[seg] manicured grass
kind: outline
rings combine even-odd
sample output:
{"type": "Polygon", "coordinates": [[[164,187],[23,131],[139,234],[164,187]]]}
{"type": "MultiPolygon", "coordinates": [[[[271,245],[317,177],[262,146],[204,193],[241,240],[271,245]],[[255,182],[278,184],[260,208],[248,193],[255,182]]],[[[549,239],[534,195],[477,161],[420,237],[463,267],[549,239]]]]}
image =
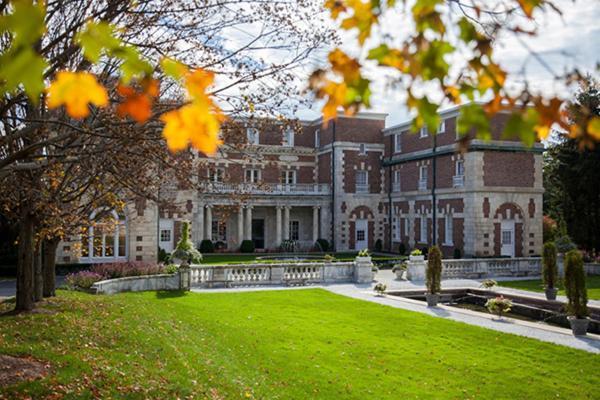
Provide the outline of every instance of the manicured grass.
{"type": "MultiPolygon", "coordinates": [[[[527,280],[505,281],[498,281],[499,286],[509,287],[517,289],[526,290],[537,292],[544,292],[544,287],[542,282],[539,278],[535,280],[527,280]]],[[[600,300],[600,276],[588,276],[586,279],[586,285],[589,299],[600,300]]],[[[559,285],[559,295],[566,295],[561,282],[559,285]]]]}
{"type": "Polygon", "coordinates": [[[53,363],[53,373],[43,380],[0,389],[0,393],[9,399],[26,394],[38,398],[54,392],[68,394],[67,398],[91,397],[104,398],[189,398],[382,399],[503,399],[598,398],[599,356],[564,347],[335,295],[322,289],[202,294],[186,293],[133,293],[111,296],[97,296],[63,291],[45,309],[56,310],[57,314],[32,314],[0,318],[0,354],[29,355],[53,363]]]}

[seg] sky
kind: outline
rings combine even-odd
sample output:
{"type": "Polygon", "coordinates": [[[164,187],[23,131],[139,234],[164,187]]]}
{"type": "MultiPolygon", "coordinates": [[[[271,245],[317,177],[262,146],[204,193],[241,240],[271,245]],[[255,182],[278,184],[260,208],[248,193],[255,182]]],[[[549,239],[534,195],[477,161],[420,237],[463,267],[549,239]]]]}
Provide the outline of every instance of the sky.
{"type": "MultiPolygon", "coordinates": [[[[555,83],[553,75],[562,75],[565,71],[576,68],[583,72],[594,73],[597,77],[600,72],[597,66],[600,62],[600,0],[555,0],[554,2],[562,11],[562,16],[552,12],[534,14],[538,36],[523,38],[521,42],[512,35],[506,35],[498,38],[495,43],[496,60],[510,73],[507,82],[508,88],[519,88],[525,81],[533,91],[548,95],[555,94],[568,99],[574,90],[555,83]],[[551,72],[531,55],[530,49],[553,71],[551,72]]],[[[368,111],[388,113],[386,128],[405,121],[411,117],[404,106],[405,98],[403,91],[386,88],[386,70],[378,68],[368,76],[372,79],[372,90],[371,107],[368,111]]],[[[314,119],[319,117],[321,104],[316,103],[313,107],[299,110],[296,116],[301,119],[314,119]]],[[[352,36],[342,33],[342,48],[351,54],[357,48],[352,36]]],[[[398,15],[390,15],[388,18],[394,27],[394,19],[398,15]]],[[[402,32],[403,28],[398,28],[398,32],[402,32]]]]}

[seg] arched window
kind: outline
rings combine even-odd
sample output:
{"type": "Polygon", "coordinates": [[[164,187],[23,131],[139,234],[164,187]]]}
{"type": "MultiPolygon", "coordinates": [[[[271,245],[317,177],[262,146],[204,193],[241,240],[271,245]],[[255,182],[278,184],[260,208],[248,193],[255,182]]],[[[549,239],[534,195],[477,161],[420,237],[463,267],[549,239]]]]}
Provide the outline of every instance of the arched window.
{"type": "Polygon", "coordinates": [[[115,210],[97,209],[90,216],[90,226],[82,233],[81,240],[81,257],[80,261],[97,262],[124,260],[127,258],[127,227],[125,215],[119,215],[115,210]]]}

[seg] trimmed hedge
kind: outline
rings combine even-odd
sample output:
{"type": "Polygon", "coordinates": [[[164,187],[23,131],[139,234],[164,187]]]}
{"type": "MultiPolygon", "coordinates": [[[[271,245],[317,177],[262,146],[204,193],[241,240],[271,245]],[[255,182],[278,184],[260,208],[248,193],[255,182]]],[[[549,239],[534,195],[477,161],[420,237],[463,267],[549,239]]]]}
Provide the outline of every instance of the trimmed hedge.
{"type": "Polygon", "coordinates": [[[204,254],[209,253],[213,253],[215,249],[212,241],[208,239],[205,239],[201,241],[199,248],[200,253],[204,254]]]}
{"type": "Polygon", "coordinates": [[[254,242],[251,240],[243,240],[240,247],[240,252],[245,253],[253,253],[255,250],[254,242]]]}

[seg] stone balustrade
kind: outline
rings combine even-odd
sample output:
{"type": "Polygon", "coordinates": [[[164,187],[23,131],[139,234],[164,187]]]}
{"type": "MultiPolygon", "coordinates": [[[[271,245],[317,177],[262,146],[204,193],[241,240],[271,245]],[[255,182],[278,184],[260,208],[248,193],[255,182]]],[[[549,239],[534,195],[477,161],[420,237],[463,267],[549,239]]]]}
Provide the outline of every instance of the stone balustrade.
{"type": "Polygon", "coordinates": [[[371,283],[373,262],[369,259],[358,262],[309,262],[287,263],[258,263],[234,265],[192,265],[190,269],[190,282],[192,287],[218,287],[276,285],[347,283],[351,282],[360,283],[371,283]]]}
{"type": "MultiPolygon", "coordinates": [[[[442,260],[442,279],[475,279],[501,277],[539,276],[541,273],[541,258],[523,257],[521,258],[497,258],[475,259],[450,259],[442,260]]],[[[416,280],[423,280],[425,276],[426,261],[418,259],[408,261],[408,271],[409,279],[416,280]]]]}

